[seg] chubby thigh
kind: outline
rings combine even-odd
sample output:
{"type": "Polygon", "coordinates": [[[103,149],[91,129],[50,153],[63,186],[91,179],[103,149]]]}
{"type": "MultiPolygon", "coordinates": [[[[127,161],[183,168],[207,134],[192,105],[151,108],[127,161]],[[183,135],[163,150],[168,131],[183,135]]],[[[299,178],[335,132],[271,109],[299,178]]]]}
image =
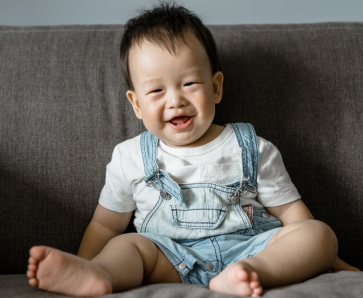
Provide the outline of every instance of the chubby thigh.
{"type": "Polygon", "coordinates": [[[112,276],[112,284],[113,292],[119,292],[145,285],[157,283],[181,283],[182,281],[178,272],[160,249],[148,238],[136,233],[127,233],[115,237],[110,240],[103,249],[91,262],[98,264],[100,266],[112,276]]]}
{"type": "MultiPolygon", "coordinates": [[[[182,283],[182,281],[179,273],[172,264],[161,249],[156,245],[149,239],[141,235],[138,235],[144,238],[149,242],[147,246],[151,245],[153,249],[156,248],[157,252],[156,260],[153,266],[146,268],[142,285],[145,285],[161,283],[182,283]]],[[[145,250],[149,248],[145,246],[145,250]]]]}
{"type": "MultiPolygon", "coordinates": [[[[144,273],[142,285],[146,285],[160,283],[180,283],[182,282],[179,274],[167,257],[165,255],[162,250],[149,239],[139,234],[133,233],[125,234],[120,236],[126,236],[129,240],[130,241],[134,242],[141,257],[143,261],[144,269],[144,273]]],[[[119,239],[123,241],[127,239],[119,239]]]]}

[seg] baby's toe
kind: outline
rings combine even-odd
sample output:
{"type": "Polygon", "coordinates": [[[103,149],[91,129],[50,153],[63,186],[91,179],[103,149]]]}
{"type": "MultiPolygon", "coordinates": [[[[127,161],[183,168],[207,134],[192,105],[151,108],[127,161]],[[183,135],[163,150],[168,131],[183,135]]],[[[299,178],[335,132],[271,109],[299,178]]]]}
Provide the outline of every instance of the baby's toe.
{"type": "Polygon", "coordinates": [[[260,283],[257,281],[253,281],[250,283],[250,287],[253,289],[256,289],[260,287],[260,283]]]}
{"type": "Polygon", "coordinates": [[[240,281],[246,281],[248,278],[248,273],[244,270],[241,269],[237,270],[235,274],[236,274],[237,279],[240,281]]]}
{"type": "Polygon", "coordinates": [[[29,265],[30,264],[35,264],[39,262],[35,259],[35,257],[34,259],[31,255],[28,260],[29,265]]]}
{"type": "Polygon", "coordinates": [[[30,271],[29,269],[26,273],[26,274],[28,278],[32,278],[35,277],[35,271],[30,271]]]}
{"type": "Polygon", "coordinates": [[[263,287],[258,287],[260,288],[253,289],[253,292],[251,296],[253,297],[257,297],[261,296],[263,291],[262,288],[263,287]]]}
{"type": "Polygon", "coordinates": [[[32,279],[28,279],[30,280],[28,281],[31,286],[36,287],[38,286],[38,280],[35,278],[30,278],[32,279]]]}
{"type": "Polygon", "coordinates": [[[32,263],[36,263],[42,260],[46,257],[47,253],[48,247],[44,246],[33,246],[29,251],[30,256],[36,261],[32,263]]]}
{"type": "Polygon", "coordinates": [[[37,265],[35,264],[29,264],[28,266],[28,270],[31,271],[36,271],[37,267],[37,265]]]}

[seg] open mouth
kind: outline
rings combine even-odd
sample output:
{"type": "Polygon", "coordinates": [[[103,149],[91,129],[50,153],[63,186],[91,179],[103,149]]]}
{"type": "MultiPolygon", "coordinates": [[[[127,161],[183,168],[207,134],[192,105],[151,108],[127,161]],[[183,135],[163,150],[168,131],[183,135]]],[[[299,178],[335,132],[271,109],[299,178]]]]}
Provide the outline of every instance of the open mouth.
{"type": "Polygon", "coordinates": [[[189,116],[178,116],[180,117],[176,117],[169,121],[173,124],[176,125],[181,125],[186,123],[191,117],[189,116]]]}
{"type": "Polygon", "coordinates": [[[183,129],[188,127],[192,121],[192,117],[190,116],[179,116],[174,118],[167,122],[171,125],[172,128],[177,129],[183,129]]]}

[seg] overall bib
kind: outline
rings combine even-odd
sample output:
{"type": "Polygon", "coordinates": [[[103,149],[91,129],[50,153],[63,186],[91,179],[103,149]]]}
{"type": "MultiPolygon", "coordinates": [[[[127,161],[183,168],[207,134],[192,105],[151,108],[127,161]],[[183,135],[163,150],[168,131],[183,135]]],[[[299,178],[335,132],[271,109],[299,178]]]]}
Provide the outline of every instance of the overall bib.
{"type": "Polygon", "coordinates": [[[240,199],[248,192],[257,193],[258,148],[257,139],[253,126],[248,123],[231,123],[235,135],[241,150],[243,174],[241,180],[228,184],[221,185],[212,183],[177,183],[164,171],[158,168],[157,157],[158,139],[147,131],[141,134],[140,142],[145,174],[145,182],[147,186],[156,188],[160,193],[159,198],[154,208],[150,211],[141,225],[140,234],[152,240],[163,252],[179,273],[183,283],[209,285],[209,281],[231,263],[244,258],[253,256],[264,249],[270,239],[281,227],[281,222],[270,214],[264,209],[254,209],[252,205],[240,206],[240,199]]]}

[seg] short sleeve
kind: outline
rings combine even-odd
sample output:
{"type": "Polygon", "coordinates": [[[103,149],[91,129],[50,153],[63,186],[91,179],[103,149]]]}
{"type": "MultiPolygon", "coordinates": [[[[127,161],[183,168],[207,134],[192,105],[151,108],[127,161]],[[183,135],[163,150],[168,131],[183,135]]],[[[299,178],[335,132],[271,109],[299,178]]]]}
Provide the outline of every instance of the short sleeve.
{"type": "Polygon", "coordinates": [[[136,203],[133,199],[133,194],[131,185],[127,182],[121,160],[123,156],[122,155],[122,148],[119,143],[115,148],[113,152],[111,161],[107,164],[106,169],[106,175],[105,184],[101,192],[99,199],[99,204],[108,209],[114,211],[122,213],[132,211],[136,209],[136,203]]]}
{"type": "Polygon", "coordinates": [[[263,206],[272,207],[283,205],[294,201],[301,198],[298,192],[285,168],[281,154],[277,148],[270,142],[266,141],[264,150],[260,154],[259,160],[257,181],[258,183],[258,188],[257,201],[261,203],[263,206]]]}

